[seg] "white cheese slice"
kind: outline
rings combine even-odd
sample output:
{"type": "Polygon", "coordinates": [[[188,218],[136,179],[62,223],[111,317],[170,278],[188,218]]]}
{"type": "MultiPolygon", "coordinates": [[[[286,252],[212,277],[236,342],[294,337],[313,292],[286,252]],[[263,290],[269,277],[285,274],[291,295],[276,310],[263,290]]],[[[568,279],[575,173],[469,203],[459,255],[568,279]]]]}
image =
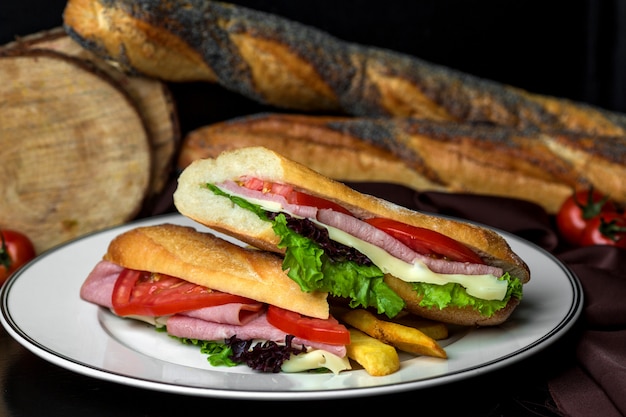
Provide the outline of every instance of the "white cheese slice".
{"type": "Polygon", "coordinates": [[[337,374],[341,371],[351,369],[351,365],[347,356],[343,358],[324,350],[318,349],[296,355],[291,355],[290,359],[289,359],[282,364],[281,369],[284,372],[291,373],[300,372],[322,368],[327,368],[335,374],[337,374]]]}
{"type": "Polygon", "coordinates": [[[506,294],[507,286],[507,281],[500,280],[492,274],[480,275],[448,274],[442,274],[433,272],[422,262],[418,260],[413,263],[408,263],[392,256],[381,248],[364,241],[336,228],[314,221],[319,225],[327,229],[331,239],[356,249],[365,255],[384,272],[399,278],[407,282],[420,282],[432,284],[443,285],[451,282],[459,284],[466,288],[467,293],[475,297],[487,300],[502,300],[506,294]]]}

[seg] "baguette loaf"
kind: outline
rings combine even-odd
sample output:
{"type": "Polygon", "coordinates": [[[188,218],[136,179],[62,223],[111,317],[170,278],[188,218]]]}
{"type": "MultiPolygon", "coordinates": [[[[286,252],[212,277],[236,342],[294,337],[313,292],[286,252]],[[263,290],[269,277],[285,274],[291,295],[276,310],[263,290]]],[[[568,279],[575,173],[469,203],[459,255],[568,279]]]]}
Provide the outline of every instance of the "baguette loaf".
{"type": "MultiPolygon", "coordinates": [[[[254,213],[235,204],[228,198],[214,194],[206,185],[238,180],[242,178],[251,177],[274,183],[286,184],[297,190],[335,202],[346,208],[355,216],[362,219],[377,217],[392,219],[403,223],[436,231],[454,239],[470,247],[489,265],[500,267],[524,283],[530,280],[529,267],[511,249],[506,240],[492,230],[468,223],[429,215],[417,212],[376,197],[360,193],[264,147],[247,147],[224,152],[214,159],[195,160],[179,176],[177,189],[174,193],[174,202],[180,213],[200,223],[262,249],[278,253],[284,253],[284,248],[278,246],[280,238],[273,230],[272,223],[261,219],[254,213]]],[[[506,320],[521,300],[512,296],[506,307],[487,318],[471,308],[428,309],[418,305],[422,297],[415,292],[410,284],[387,274],[385,281],[406,303],[407,311],[436,320],[462,325],[496,325],[506,320]]]]}
{"type": "Polygon", "coordinates": [[[376,181],[396,183],[421,191],[467,192],[524,199],[539,204],[549,213],[555,213],[573,189],[585,189],[591,186],[626,205],[626,183],[620,179],[626,177],[626,147],[622,138],[583,135],[570,132],[540,132],[533,130],[518,130],[502,126],[441,122],[411,118],[360,118],[273,114],[257,114],[210,125],[192,131],[184,138],[178,162],[180,168],[184,168],[194,160],[215,156],[227,149],[258,145],[270,148],[329,177],[343,181],[376,181]]]}
{"type": "Polygon", "coordinates": [[[399,157],[391,140],[387,141],[383,144],[370,140],[374,136],[383,141],[383,137],[372,131],[367,132],[373,136],[367,136],[355,131],[351,131],[346,123],[352,119],[342,117],[271,114],[256,114],[213,124],[188,132],[181,145],[178,160],[178,168],[182,170],[197,159],[214,158],[224,151],[241,147],[260,146],[269,148],[286,157],[311,168],[331,178],[343,181],[367,181],[396,183],[420,190],[437,190],[444,191],[449,188],[433,174],[429,175],[427,166],[420,160],[399,157]]]}
{"type": "Polygon", "coordinates": [[[215,83],[259,102],[279,107],[311,111],[336,111],[359,116],[408,116],[455,122],[484,122],[524,129],[530,127],[545,130],[569,130],[594,135],[626,135],[626,115],[563,99],[536,94],[433,64],[417,58],[389,50],[346,42],[320,30],[274,15],[226,3],[202,0],[145,0],[139,4],[130,0],[69,0],[64,12],[64,26],[69,35],[84,47],[105,58],[113,60],[126,70],[169,81],[205,81],[215,83]]]}
{"type": "Polygon", "coordinates": [[[136,228],[119,235],[111,241],[104,259],[126,268],[160,273],[180,278],[190,282],[216,290],[246,297],[314,317],[325,319],[330,315],[326,292],[303,292],[297,284],[289,278],[282,269],[282,260],[274,254],[238,246],[208,233],[201,233],[190,227],[167,224],[136,228]]]}

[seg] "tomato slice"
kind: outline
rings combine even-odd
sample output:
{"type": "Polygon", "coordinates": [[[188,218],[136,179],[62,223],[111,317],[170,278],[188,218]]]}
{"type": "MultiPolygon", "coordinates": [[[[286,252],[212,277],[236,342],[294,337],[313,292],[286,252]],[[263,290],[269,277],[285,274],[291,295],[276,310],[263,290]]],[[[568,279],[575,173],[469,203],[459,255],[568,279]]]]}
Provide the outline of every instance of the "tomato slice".
{"type": "Polygon", "coordinates": [[[426,255],[432,255],[444,257],[454,261],[475,263],[476,264],[484,264],[484,261],[473,251],[463,244],[438,232],[424,228],[413,226],[394,220],[383,218],[371,218],[364,221],[396,238],[416,252],[426,255]]]}
{"type": "Polygon", "coordinates": [[[113,309],[120,316],[136,315],[151,316],[163,316],[206,307],[232,303],[256,303],[257,301],[244,297],[209,289],[172,276],[128,269],[124,269],[120,274],[115,284],[112,297],[113,309]]]}
{"type": "Polygon", "coordinates": [[[278,307],[270,305],[267,311],[267,319],[270,324],[287,333],[307,340],[335,345],[346,345],[350,343],[350,334],[346,327],[338,322],[335,318],[331,316],[326,320],[309,317],[278,307]]]}
{"type": "Polygon", "coordinates": [[[336,203],[326,199],[293,190],[287,197],[287,201],[291,204],[294,204],[306,206],[315,207],[319,209],[329,209],[346,214],[352,215],[349,211],[340,205],[336,203]]]}
{"type": "Polygon", "coordinates": [[[244,181],[243,186],[253,190],[267,192],[285,197],[288,203],[293,204],[314,207],[321,209],[329,209],[351,215],[349,211],[340,205],[329,200],[294,190],[293,186],[266,181],[256,178],[248,178],[244,181]]]}

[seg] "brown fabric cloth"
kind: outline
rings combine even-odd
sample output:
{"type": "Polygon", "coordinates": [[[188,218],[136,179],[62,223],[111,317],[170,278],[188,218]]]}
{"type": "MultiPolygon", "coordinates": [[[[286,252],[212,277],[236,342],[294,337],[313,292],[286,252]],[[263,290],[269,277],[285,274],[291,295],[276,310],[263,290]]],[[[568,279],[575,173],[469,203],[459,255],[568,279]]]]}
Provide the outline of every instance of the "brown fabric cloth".
{"type": "MultiPolygon", "coordinates": [[[[554,219],[540,207],[530,202],[500,197],[429,192],[419,193],[401,186],[373,183],[351,183],[352,187],[362,192],[378,196],[413,209],[448,216],[452,216],[487,225],[516,235],[534,243],[552,253],[569,268],[580,279],[584,294],[584,310],[577,326],[580,330],[574,335],[572,347],[575,351],[573,355],[563,352],[564,367],[555,374],[549,373],[546,383],[553,400],[563,415],[574,417],[600,416],[609,417],[626,415],[626,308],[626,250],[603,246],[580,248],[566,247],[560,241],[554,225],[554,219]]],[[[161,201],[154,205],[153,215],[175,210],[171,203],[171,192],[175,188],[171,186],[161,201]]]]}

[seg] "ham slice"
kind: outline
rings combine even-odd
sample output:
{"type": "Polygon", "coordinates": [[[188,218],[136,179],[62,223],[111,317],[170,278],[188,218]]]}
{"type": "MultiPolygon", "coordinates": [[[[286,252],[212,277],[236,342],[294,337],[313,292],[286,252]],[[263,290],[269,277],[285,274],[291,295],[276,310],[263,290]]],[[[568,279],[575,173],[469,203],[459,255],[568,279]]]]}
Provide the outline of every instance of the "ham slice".
{"type": "Polygon", "coordinates": [[[355,217],[343,213],[328,209],[319,209],[317,216],[317,220],[327,225],[343,231],[364,241],[381,248],[391,255],[408,263],[412,263],[419,261],[425,264],[432,272],[443,274],[486,275],[490,274],[499,277],[503,275],[503,269],[485,264],[477,264],[465,262],[450,261],[445,259],[429,257],[418,253],[390,235],[363,221],[355,217]]]}
{"type": "MultiPolygon", "coordinates": [[[[253,320],[242,326],[217,323],[198,319],[182,315],[174,315],[167,320],[167,326],[168,334],[182,338],[187,338],[203,340],[223,340],[235,336],[243,340],[257,339],[264,340],[270,340],[279,343],[285,341],[286,333],[270,324],[267,320],[266,315],[262,314],[253,320]]],[[[346,356],[346,347],[342,345],[332,345],[310,341],[295,337],[291,343],[295,346],[301,346],[312,347],[318,349],[322,349],[341,357],[346,356]]]]}
{"type": "Polygon", "coordinates": [[[241,326],[248,323],[264,313],[264,303],[258,303],[245,304],[239,303],[231,303],[222,305],[204,308],[181,313],[180,314],[185,316],[202,320],[231,325],[241,326]]]}
{"type": "Polygon", "coordinates": [[[280,204],[284,211],[293,215],[304,218],[316,218],[318,208],[309,206],[299,205],[289,203],[284,196],[255,190],[243,187],[231,180],[228,180],[216,185],[223,190],[244,198],[255,199],[263,201],[270,201],[280,204]]]}
{"type": "Polygon", "coordinates": [[[81,287],[80,291],[80,295],[83,300],[112,309],[112,296],[115,283],[119,275],[124,268],[111,262],[103,260],[96,264],[81,287]]]}

